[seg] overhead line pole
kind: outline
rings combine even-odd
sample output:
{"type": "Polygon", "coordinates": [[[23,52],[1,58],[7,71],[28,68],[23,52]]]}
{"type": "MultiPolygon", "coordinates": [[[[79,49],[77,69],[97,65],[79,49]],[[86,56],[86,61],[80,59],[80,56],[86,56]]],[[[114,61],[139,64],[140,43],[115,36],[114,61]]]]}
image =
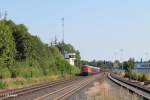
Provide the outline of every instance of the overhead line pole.
{"type": "MultiPolygon", "coordinates": [[[[64,43],[64,17],[61,18],[62,24],[62,52],[65,60],[65,56],[64,43]]],[[[64,79],[64,70],[63,69],[61,70],[62,76],[64,79]]],[[[66,66],[66,65],[65,64],[65,66],[66,66]]]]}
{"type": "Polygon", "coordinates": [[[64,18],[62,18],[62,28],[63,40],[63,44],[64,42],[64,18]]]}
{"type": "Polygon", "coordinates": [[[119,60],[122,60],[121,68],[123,71],[123,51],[125,50],[121,49],[120,48],[121,55],[121,59],[119,60]]]}
{"type": "Polygon", "coordinates": [[[64,45],[65,40],[64,37],[65,39],[64,34],[64,18],[63,16],[61,20],[62,22],[62,39],[63,37],[62,42],[62,52],[65,58],[65,54],[64,45]]]}

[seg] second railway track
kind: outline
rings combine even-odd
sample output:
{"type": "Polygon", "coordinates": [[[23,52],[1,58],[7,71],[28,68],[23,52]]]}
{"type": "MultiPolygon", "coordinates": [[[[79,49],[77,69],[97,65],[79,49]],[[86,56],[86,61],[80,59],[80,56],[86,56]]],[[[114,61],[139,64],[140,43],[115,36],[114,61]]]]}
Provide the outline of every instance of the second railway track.
{"type": "Polygon", "coordinates": [[[33,100],[65,100],[70,96],[87,85],[91,82],[98,78],[99,76],[100,75],[95,75],[95,77],[86,78],[82,80],[75,81],[75,82],[69,85],[59,89],[55,91],[54,91],[42,96],[35,99],[33,100]]]}
{"type": "Polygon", "coordinates": [[[110,74],[109,72],[108,74],[108,78],[117,84],[125,88],[126,88],[131,91],[135,93],[136,94],[140,95],[141,96],[145,99],[148,100],[150,100],[150,90],[145,88],[141,86],[136,85],[127,81],[115,76],[110,74]]]}
{"type": "Polygon", "coordinates": [[[101,74],[99,74],[97,75],[85,77],[80,76],[69,80],[64,80],[49,82],[43,84],[39,84],[23,88],[10,90],[2,91],[0,91],[0,100],[63,100],[82,88],[89,84],[91,82],[97,79],[101,74]]]}
{"type": "Polygon", "coordinates": [[[68,80],[61,80],[57,81],[47,82],[43,84],[37,84],[32,86],[16,89],[7,90],[3,91],[0,91],[0,100],[8,100],[17,98],[18,96],[22,96],[22,95],[30,93],[41,90],[46,88],[55,86],[61,84],[71,82],[75,80],[76,80],[80,79],[76,77],[77,78],[75,78],[68,80]]]}

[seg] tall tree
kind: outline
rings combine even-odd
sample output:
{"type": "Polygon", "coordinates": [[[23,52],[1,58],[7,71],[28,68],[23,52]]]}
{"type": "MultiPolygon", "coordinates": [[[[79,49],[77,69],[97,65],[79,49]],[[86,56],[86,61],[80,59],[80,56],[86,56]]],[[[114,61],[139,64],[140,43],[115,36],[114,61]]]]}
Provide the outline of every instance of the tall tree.
{"type": "Polygon", "coordinates": [[[127,63],[127,70],[126,71],[129,75],[129,79],[131,79],[132,69],[134,68],[134,64],[135,64],[134,58],[130,58],[127,63]]]}
{"type": "Polygon", "coordinates": [[[7,75],[6,74],[9,74],[9,71],[8,70],[14,62],[14,58],[16,53],[15,45],[13,37],[9,28],[6,24],[5,26],[5,21],[0,21],[0,78],[2,78],[6,76],[7,77],[10,75],[7,75]]]}
{"type": "Polygon", "coordinates": [[[12,35],[10,30],[8,26],[5,25],[5,21],[1,21],[3,22],[0,22],[0,61],[1,59],[0,63],[2,64],[2,63],[7,66],[11,65],[11,63],[12,65],[14,61],[14,57],[16,52],[15,47],[15,43],[12,35]]]}
{"type": "Polygon", "coordinates": [[[22,24],[18,25],[17,25],[14,27],[13,27],[12,31],[13,29],[13,36],[15,40],[17,52],[16,57],[18,60],[22,59],[22,60],[27,58],[27,57],[29,54],[31,48],[29,47],[31,47],[30,38],[31,36],[28,32],[27,28],[22,24]]]}
{"type": "Polygon", "coordinates": [[[127,63],[127,71],[130,72],[131,72],[134,67],[135,62],[134,59],[135,58],[130,58],[127,63]]]}

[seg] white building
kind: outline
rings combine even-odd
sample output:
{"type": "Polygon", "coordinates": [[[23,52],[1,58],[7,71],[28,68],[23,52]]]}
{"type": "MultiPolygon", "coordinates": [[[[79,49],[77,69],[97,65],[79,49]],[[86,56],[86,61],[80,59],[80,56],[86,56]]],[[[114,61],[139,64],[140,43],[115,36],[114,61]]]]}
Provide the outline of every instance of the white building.
{"type": "Polygon", "coordinates": [[[65,58],[70,64],[74,66],[75,64],[75,53],[65,53],[65,58]]]}

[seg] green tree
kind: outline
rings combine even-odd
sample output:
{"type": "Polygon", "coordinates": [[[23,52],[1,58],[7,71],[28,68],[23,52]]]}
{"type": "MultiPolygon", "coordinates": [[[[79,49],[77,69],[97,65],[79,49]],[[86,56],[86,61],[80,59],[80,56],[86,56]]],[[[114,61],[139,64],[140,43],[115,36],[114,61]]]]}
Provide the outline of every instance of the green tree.
{"type": "Polygon", "coordinates": [[[5,26],[5,21],[0,21],[0,77],[2,78],[11,76],[10,75],[10,73],[8,69],[12,68],[11,67],[14,63],[14,59],[16,52],[14,40],[10,30],[8,26],[6,24],[5,26]]]}
{"type": "Polygon", "coordinates": [[[130,58],[127,63],[127,67],[126,71],[129,75],[129,79],[131,79],[132,71],[133,67],[134,69],[134,65],[135,63],[134,58],[130,58]]]}
{"type": "Polygon", "coordinates": [[[15,40],[17,52],[16,57],[17,60],[22,60],[27,58],[30,52],[31,46],[31,42],[30,44],[31,38],[30,40],[31,36],[28,32],[27,28],[22,24],[18,25],[15,25],[17,26],[13,27],[12,31],[14,32],[12,33],[15,40]]]}
{"type": "Polygon", "coordinates": [[[127,63],[127,69],[125,69],[129,72],[131,72],[134,67],[135,62],[134,59],[135,58],[130,58],[127,63]]]}
{"type": "Polygon", "coordinates": [[[27,27],[25,25],[21,24],[17,25],[13,21],[9,20],[1,20],[0,23],[0,78],[12,77],[13,78],[18,77],[16,76],[28,78],[33,77],[37,77],[45,75],[60,75],[61,70],[63,70],[65,74],[75,73],[79,71],[77,67],[73,66],[71,66],[64,58],[62,49],[63,50],[72,53],[76,53],[76,64],[80,65],[80,59],[81,59],[79,51],[75,50],[75,48],[70,44],[65,44],[64,42],[64,45],[60,42],[55,41],[55,45],[53,45],[49,46],[49,45],[42,42],[39,37],[31,35],[28,31],[27,27]]]}
{"type": "Polygon", "coordinates": [[[80,53],[77,49],[75,53],[76,54],[75,58],[76,57],[75,61],[75,65],[79,67],[81,67],[81,58],[80,53]]]}
{"type": "Polygon", "coordinates": [[[61,43],[63,42],[58,42],[60,43],[56,44],[56,46],[63,55],[64,52],[71,53],[75,53],[76,56],[74,57],[76,58],[75,62],[75,66],[81,67],[81,58],[80,53],[77,49],[76,51],[75,48],[70,44],[63,43],[65,44],[61,43]]]}
{"type": "Polygon", "coordinates": [[[124,62],[123,63],[123,69],[126,70],[127,70],[128,66],[128,62],[126,61],[124,62]]]}

